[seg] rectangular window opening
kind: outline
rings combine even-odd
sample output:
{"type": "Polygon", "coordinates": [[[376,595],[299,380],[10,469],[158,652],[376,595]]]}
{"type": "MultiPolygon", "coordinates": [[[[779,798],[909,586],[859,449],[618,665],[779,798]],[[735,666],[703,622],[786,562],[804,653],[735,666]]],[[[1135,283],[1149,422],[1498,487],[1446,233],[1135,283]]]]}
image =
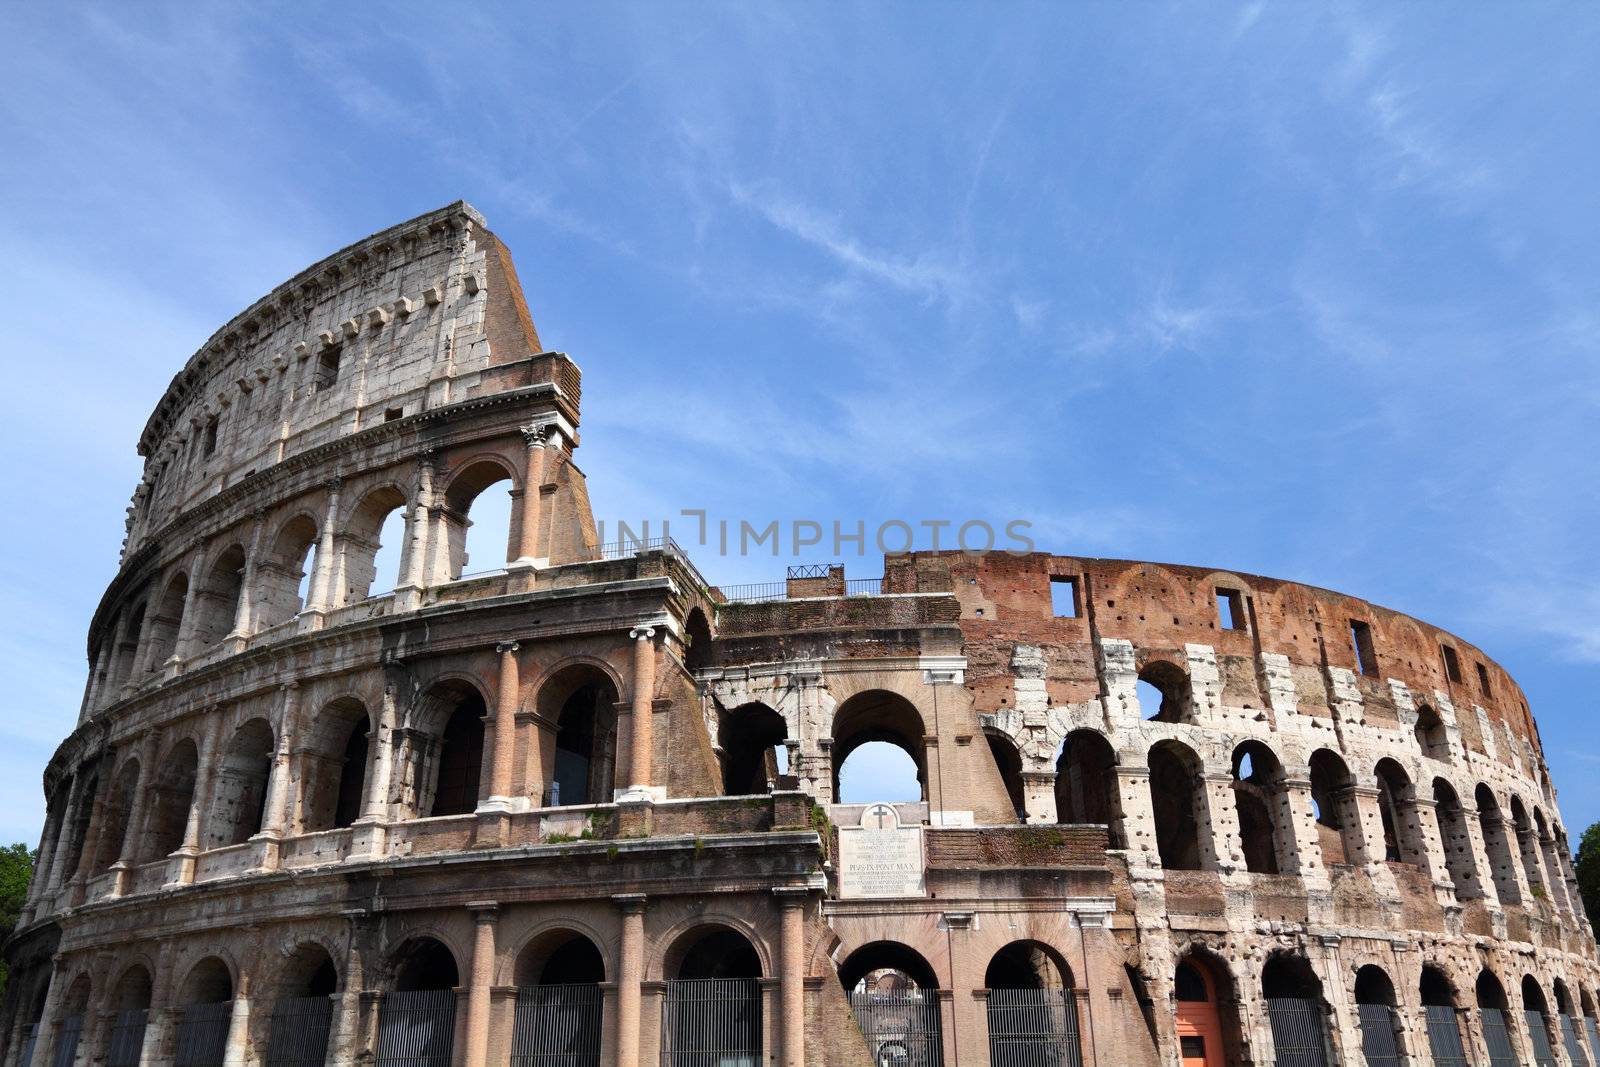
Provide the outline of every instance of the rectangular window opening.
{"type": "Polygon", "coordinates": [[[1078,603],[1078,583],[1076,577],[1066,576],[1051,576],[1051,589],[1052,611],[1055,617],[1075,617],[1079,616],[1078,603]]]}
{"type": "Polygon", "coordinates": [[[1367,676],[1374,676],[1379,672],[1370,624],[1362,621],[1351,620],[1350,625],[1353,648],[1360,674],[1367,676]]]}
{"type": "Polygon", "coordinates": [[[396,421],[403,417],[403,408],[389,408],[385,410],[384,417],[384,422],[396,421]]]}
{"type": "Polygon", "coordinates": [[[1492,691],[1489,674],[1484,664],[1479,661],[1476,665],[1480,691],[1483,695],[1488,696],[1492,695],[1492,691]]]}
{"type": "Polygon", "coordinates": [[[317,392],[331,387],[337,380],[340,365],[341,347],[333,346],[322,350],[318,355],[313,386],[317,392]]]}
{"type": "Polygon", "coordinates": [[[218,418],[214,416],[209,419],[204,428],[203,449],[204,455],[208,457],[215,453],[218,439],[218,418]]]}
{"type": "Polygon", "coordinates": [[[1447,678],[1454,683],[1459,683],[1463,681],[1459,660],[1455,649],[1448,645],[1440,645],[1447,678]]]}
{"type": "Polygon", "coordinates": [[[1217,606],[1218,619],[1224,629],[1242,631],[1248,629],[1247,615],[1242,594],[1239,590],[1218,587],[1215,591],[1217,606]]]}

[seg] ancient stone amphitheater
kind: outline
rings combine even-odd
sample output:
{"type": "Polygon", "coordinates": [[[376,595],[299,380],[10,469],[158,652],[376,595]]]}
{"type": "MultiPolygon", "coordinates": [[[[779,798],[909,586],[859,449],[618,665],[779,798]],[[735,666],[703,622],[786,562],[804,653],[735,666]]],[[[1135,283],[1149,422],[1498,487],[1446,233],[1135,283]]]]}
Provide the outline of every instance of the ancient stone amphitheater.
{"type": "Polygon", "coordinates": [[[1075,1067],[1079,1065],[1600,1064],[1595,1018],[1600,972],[1532,716],[1515,681],[1466,640],[1365,601],[1289,582],[1211,569],[1038,554],[913,553],[889,556],[881,578],[848,582],[836,567],[802,569],[771,589],[716,589],[673,541],[598,544],[579,466],[579,367],[539,344],[505,246],[460,202],[355,243],[283,284],[219,330],[178,373],[147,424],[123,557],[88,631],[90,675],[78,723],[44,771],[48,808],[35,883],[7,957],[4,1065],[313,1064],[713,1067],[1075,1067]],[[888,742],[915,760],[921,801],[839,803],[839,769],[860,745],[888,742]],[[465,559],[474,506],[488,489],[512,498],[504,558],[465,559]],[[396,573],[376,573],[385,538],[396,573]]]}

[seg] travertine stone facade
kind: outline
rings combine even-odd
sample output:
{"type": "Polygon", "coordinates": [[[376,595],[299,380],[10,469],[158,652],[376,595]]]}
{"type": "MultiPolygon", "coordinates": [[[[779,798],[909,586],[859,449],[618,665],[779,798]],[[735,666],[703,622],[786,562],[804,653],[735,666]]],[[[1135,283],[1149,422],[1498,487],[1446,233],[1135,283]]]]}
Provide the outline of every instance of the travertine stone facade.
{"type": "Polygon", "coordinates": [[[453,1064],[782,1065],[1241,1064],[1403,1062],[1489,1062],[1504,1042],[1514,1060],[1600,1067],[1594,1023],[1600,976],[1533,721],[1517,683],[1462,639],[1366,602],[1289,582],[1193,568],[1047,555],[893,555],[872,591],[847,595],[842,573],[794,578],[781,595],[736,602],[708,584],[675,543],[598,545],[579,466],[579,368],[539,344],[506,248],[459,202],[354,244],[279,287],[219,331],[172,382],[138,443],[146,459],[121,564],[89,629],[89,679],[77,725],[44,772],[49,808],[36,879],[9,959],[0,1064],[453,1064]],[[862,743],[897,744],[917,764],[922,800],[885,807],[841,802],[838,769],[862,743]],[[887,874],[892,895],[852,893],[839,835],[914,832],[919,869],[887,874]],[[496,485],[514,497],[503,556],[466,559],[474,501],[496,485]],[[377,573],[381,530],[402,515],[397,573],[377,573]]]}

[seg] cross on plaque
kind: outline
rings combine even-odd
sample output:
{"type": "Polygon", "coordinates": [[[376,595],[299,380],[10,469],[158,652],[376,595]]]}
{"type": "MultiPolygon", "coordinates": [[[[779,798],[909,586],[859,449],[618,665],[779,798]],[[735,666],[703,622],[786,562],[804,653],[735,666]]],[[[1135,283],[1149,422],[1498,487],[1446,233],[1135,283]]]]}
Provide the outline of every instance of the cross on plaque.
{"type": "Polygon", "coordinates": [[[869,808],[867,813],[868,817],[877,819],[876,828],[880,830],[886,829],[888,825],[897,821],[894,811],[884,804],[877,804],[869,808]]]}

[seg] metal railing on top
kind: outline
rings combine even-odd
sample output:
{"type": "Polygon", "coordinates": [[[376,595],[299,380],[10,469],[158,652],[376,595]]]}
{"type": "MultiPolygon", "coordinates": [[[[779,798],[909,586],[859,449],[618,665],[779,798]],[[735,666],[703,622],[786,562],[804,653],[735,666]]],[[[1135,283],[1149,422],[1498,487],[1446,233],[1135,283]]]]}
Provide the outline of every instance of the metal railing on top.
{"type": "MultiPolygon", "coordinates": [[[[760,603],[780,601],[789,599],[787,582],[769,582],[718,587],[727,603],[760,603]]],[[[882,595],[882,578],[847,580],[844,584],[844,595],[848,597],[882,595]]]]}

